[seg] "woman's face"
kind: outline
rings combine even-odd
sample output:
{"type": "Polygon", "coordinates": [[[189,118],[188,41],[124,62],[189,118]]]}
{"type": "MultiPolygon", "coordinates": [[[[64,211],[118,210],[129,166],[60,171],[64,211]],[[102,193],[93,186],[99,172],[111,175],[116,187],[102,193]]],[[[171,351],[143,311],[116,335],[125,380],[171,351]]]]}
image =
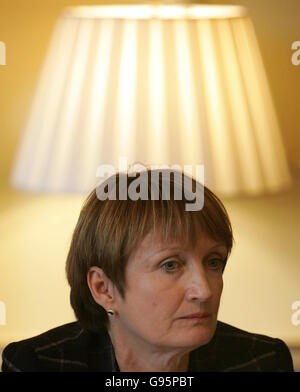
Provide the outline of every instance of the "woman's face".
{"type": "Polygon", "coordinates": [[[126,269],[126,283],[124,300],[118,293],[114,307],[118,314],[118,328],[124,338],[128,338],[162,348],[195,348],[209,342],[215,331],[220,298],[223,286],[222,272],[227,254],[227,249],[223,243],[217,243],[206,235],[199,234],[197,244],[193,249],[187,242],[164,242],[150,233],[145,238],[129,259],[126,269]],[[209,313],[207,317],[200,315],[205,312],[209,313]],[[198,317],[193,315],[200,313],[198,317]]]}

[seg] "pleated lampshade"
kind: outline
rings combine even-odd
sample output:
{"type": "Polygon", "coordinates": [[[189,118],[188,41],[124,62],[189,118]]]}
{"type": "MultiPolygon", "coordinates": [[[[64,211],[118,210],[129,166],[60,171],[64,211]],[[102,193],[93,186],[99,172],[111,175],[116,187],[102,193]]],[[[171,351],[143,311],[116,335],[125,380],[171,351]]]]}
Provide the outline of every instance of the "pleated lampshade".
{"type": "Polygon", "coordinates": [[[98,165],[109,164],[118,169],[120,157],[128,157],[128,164],[139,162],[149,165],[205,165],[205,184],[222,196],[269,193],[287,188],[291,181],[280,132],[253,26],[245,8],[240,6],[172,5],[149,5],[145,6],[107,6],[67,8],[58,21],[39,80],[36,94],[12,172],[12,184],[19,189],[48,192],[88,192],[97,184],[96,173],[98,165]]]}

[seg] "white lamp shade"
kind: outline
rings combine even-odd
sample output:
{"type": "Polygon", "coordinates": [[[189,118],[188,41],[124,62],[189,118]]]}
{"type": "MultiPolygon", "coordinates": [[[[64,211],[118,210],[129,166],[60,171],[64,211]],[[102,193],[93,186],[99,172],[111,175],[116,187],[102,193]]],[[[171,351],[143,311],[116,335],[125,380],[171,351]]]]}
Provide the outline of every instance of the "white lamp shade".
{"type": "Polygon", "coordinates": [[[287,188],[291,181],[278,124],[254,30],[245,8],[238,6],[177,5],[173,6],[106,6],[69,8],[59,18],[39,81],[37,91],[12,172],[12,184],[17,188],[34,191],[61,192],[88,192],[97,185],[96,172],[98,165],[111,164],[117,169],[120,157],[127,157],[129,164],[138,161],[146,164],[185,165],[205,165],[205,184],[220,195],[251,194],[274,192],[287,188]]]}

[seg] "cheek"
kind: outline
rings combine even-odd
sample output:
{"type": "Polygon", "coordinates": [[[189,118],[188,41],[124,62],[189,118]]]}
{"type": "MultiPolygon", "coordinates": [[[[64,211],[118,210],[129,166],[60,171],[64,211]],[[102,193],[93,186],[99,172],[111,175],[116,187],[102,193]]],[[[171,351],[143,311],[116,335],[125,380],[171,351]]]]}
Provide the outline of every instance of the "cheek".
{"type": "Polygon", "coordinates": [[[223,281],[222,277],[218,276],[220,277],[213,278],[210,283],[213,294],[214,299],[217,303],[219,301],[222,293],[223,287],[223,281]]]}
{"type": "Polygon", "coordinates": [[[128,286],[126,294],[127,301],[127,305],[135,307],[141,310],[147,311],[150,307],[152,310],[158,307],[159,303],[160,303],[159,298],[159,291],[157,286],[151,280],[144,276],[142,277],[138,275],[133,275],[130,280],[130,284],[128,286]]]}
{"type": "Polygon", "coordinates": [[[218,284],[218,290],[220,295],[221,295],[223,288],[223,279],[222,276],[218,284]]]}
{"type": "Polygon", "coordinates": [[[183,295],[181,290],[175,285],[170,286],[165,284],[159,279],[151,279],[145,276],[141,277],[137,276],[131,280],[132,284],[128,288],[128,299],[127,306],[133,306],[133,311],[138,310],[148,318],[155,314],[160,315],[160,318],[164,318],[175,312],[178,306],[178,305],[182,300],[183,295]]]}
{"type": "Polygon", "coordinates": [[[218,283],[216,289],[216,297],[217,307],[219,307],[221,297],[223,289],[223,279],[221,279],[218,283]]]}

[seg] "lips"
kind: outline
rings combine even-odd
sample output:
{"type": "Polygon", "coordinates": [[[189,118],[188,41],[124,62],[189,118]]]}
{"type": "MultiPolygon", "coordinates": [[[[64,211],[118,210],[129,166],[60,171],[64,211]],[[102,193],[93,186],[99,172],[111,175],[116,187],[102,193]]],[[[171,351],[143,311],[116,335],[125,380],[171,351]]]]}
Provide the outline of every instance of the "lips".
{"type": "Polygon", "coordinates": [[[207,312],[199,312],[197,313],[191,314],[180,318],[184,319],[203,319],[211,317],[211,314],[207,312]]]}

